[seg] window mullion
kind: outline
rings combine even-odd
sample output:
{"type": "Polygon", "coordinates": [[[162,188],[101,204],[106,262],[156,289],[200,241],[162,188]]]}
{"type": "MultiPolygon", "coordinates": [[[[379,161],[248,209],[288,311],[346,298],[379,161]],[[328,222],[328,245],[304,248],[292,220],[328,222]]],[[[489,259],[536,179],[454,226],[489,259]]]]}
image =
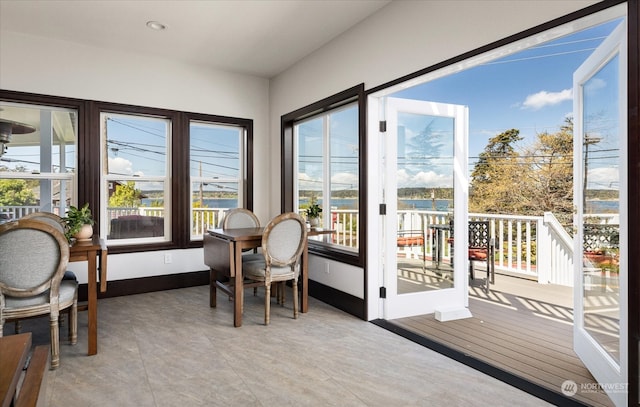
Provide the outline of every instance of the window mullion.
{"type": "Polygon", "coordinates": [[[330,121],[330,115],[325,115],[323,121],[323,174],[322,197],[322,206],[324,209],[324,215],[322,218],[324,228],[330,228],[328,222],[331,218],[330,214],[331,202],[331,150],[330,121]]]}

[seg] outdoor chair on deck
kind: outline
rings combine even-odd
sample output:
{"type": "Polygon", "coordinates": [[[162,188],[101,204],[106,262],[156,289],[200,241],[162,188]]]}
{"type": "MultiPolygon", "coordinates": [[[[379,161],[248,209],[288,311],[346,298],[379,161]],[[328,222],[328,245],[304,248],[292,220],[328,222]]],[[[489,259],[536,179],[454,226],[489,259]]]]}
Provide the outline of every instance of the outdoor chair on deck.
{"type": "MultiPolygon", "coordinates": [[[[300,262],[301,256],[305,246],[307,234],[305,221],[297,213],[289,212],[277,216],[269,222],[264,231],[262,239],[262,251],[263,259],[259,260],[243,262],[243,273],[252,282],[246,282],[244,287],[252,287],[265,286],[265,325],[269,324],[270,316],[271,284],[292,280],[294,320],[298,318],[298,279],[301,267],[300,262]]],[[[278,302],[281,303],[281,296],[278,296],[278,302]]]]}
{"type": "Polygon", "coordinates": [[[77,343],[77,281],[62,281],[69,259],[69,245],[64,235],[53,226],[42,221],[22,219],[0,225],[0,336],[5,321],[27,318],[49,314],[51,343],[51,368],[56,369],[59,365],[59,328],[58,321],[60,311],[70,307],[69,334],[71,344],[77,343]]]}
{"type": "MultiPolygon", "coordinates": [[[[425,232],[422,230],[406,230],[402,231],[397,231],[397,247],[411,250],[412,248],[416,247],[421,250],[422,264],[422,269],[424,272],[426,265],[426,243],[425,232]]],[[[407,258],[411,258],[411,251],[407,257],[407,258]]]]}
{"type": "Polygon", "coordinates": [[[490,234],[490,221],[470,221],[468,226],[469,234],[468,251],[469,267],[470,283],[474,283],[475,277],[474,262],[478,261],[482,261],[486,262],[486,278],[484,279],[485,287],[485,292],[489,293],[489,284],[495,284],[495,244],[493,239],[490,234]]]}

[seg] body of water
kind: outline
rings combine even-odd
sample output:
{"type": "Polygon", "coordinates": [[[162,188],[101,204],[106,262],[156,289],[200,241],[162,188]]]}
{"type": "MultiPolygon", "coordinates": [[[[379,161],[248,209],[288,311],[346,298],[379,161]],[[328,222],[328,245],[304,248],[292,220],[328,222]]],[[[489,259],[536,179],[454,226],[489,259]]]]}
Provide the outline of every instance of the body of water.
{"type": "MultiPolygon", "coordinates": [[[[437,199],[433,201],[430,199],[404,199],[399,201],[399,210],[432,210],[435,202],[435,210],[442,211],[446,211],[453,207],[451,200],[443,200],[437,199]]],[[[587,201],[587,213],[617,213],[619,210],[619,201],[597,200],[587,201]]],[[[237,206],[235,199],[204,199],[203,202],[206,207],[211,208],[233,208],[237,206]]],[[[332,201],[332,206],[337,209],[348,210],[353,210],[358,209],[358,203],[357,199],[336,199],[332,201]]],[[[143,206],[149,206],[156,199],[142,199],[143,206]]],[[[302,200],[300,204],[306,204],[308,200],[302,200]]],[[[318,198],[318,203],[322,206],[322,200],[318,198]]]]}
{"type": "Polygon", "coordinates": [[[591,200],[586,203],[587,208],[585,208],[585,213],[619,213],[619,201],[615,200],[591,200]]]}

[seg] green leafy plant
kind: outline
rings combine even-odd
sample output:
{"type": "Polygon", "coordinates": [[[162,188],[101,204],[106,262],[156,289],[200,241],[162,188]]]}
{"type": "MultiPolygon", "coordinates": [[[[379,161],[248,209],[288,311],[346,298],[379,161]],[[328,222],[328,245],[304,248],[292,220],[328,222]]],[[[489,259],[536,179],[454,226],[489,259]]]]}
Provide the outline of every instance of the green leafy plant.
{"type": "Polygon", "coordinates": [[[321,213],[322,213],[322,208],[317,204],[311,204],[305,211],[306,215],[308,219],[312,219],[319,218],[321,213]]]}
{"type": "Polygon", "coordinates": [[[65,217],[62,218],[66,226],[65,236],[69,239],[78,233],[84,224],[93,225],[94,222],[91,211],[89,208],[89,204],[85,203],[80,209],[74,206],[70,206],[67,212],[65,217]]]}

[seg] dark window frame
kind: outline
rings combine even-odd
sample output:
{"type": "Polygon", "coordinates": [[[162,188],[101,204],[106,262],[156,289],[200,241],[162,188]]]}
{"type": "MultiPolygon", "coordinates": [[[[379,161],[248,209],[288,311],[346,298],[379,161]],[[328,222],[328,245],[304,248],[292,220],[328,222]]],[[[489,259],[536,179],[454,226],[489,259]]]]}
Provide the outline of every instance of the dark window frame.
{"type": "Polygon", "coordinates": [[[358,200],[359,216],[359,233],[358,237],[359,247],[358,252],[353,252],[313,241],[309,241],[309,252],[322,257],[365,268],[366,255],[367,206],[366,202],[367,192],[366,188],[367,182],[366,162],[367,158],[366,151],[366,101],[364,89],[364,84],[360,84],[299,109],[281,116],[281,212],[294,211],[294,160],[295,156],[294,145],[294,126],[302,120],[356,102],[358,109],[358,140],[359,156],[358,160],[359,182],[358,200]]]}
{"type": "Polygon", "coordinates": [[[193,248],[203,247],[203,241],[191,240],[190,231],[190,173],[185,170],[189,165],[189,120],[196,120],[240,127],[245,129],[243,204],[246,209],[253,210],[253,120],[219,115],[213,115],[131,105],[28,93],[0,89],[0,100],[19,103],[46,105],[78,110],[77,167],[77,203],[89,203],[96,223],[94,232],[99,233],[101,205],[100,198],[101,166],[100,151],[101,147],[100,126],[100,112],[159,116],[169,118],[172,122],[171,155],[171,198],[172,202],[171,225],[171,238],[168,242],[111,246],[109,250],[110,254],[193,248]]]}
{"type": "MultiPolygon", "coordinates": [[[[210,115],[194,113],[185,113],[181,124],[182,128],[181,133],[185,135],[185,139],[187,140],[186,147],[179,150],[183,156],[184,168],[189,168],[190,158],[189,152],[190,128],[191,121],[205,122],[215,124],[235,126],[244,129],[243,151],[242,152],[244,156],[242,173],[243,177],[243,198],[242,207],[251,210],[254,208],[253,196],[253,120],[215,115],[210,115]]],[[[191,197],[190,193],[191,175],[189,171],[184,171],[179,180],[180,196],[184,197],[183,202],[174,202],[174,205],[184,205],[183,211],[187,216],[180,221],[185,225],[190,225],[191,221],[189,212],[191,206],[190,201],[191,197]]],[[[191,230],[187,227],[185,231],[186,247],[203,247],[202,241],[191,240],[191,230]]]]}

